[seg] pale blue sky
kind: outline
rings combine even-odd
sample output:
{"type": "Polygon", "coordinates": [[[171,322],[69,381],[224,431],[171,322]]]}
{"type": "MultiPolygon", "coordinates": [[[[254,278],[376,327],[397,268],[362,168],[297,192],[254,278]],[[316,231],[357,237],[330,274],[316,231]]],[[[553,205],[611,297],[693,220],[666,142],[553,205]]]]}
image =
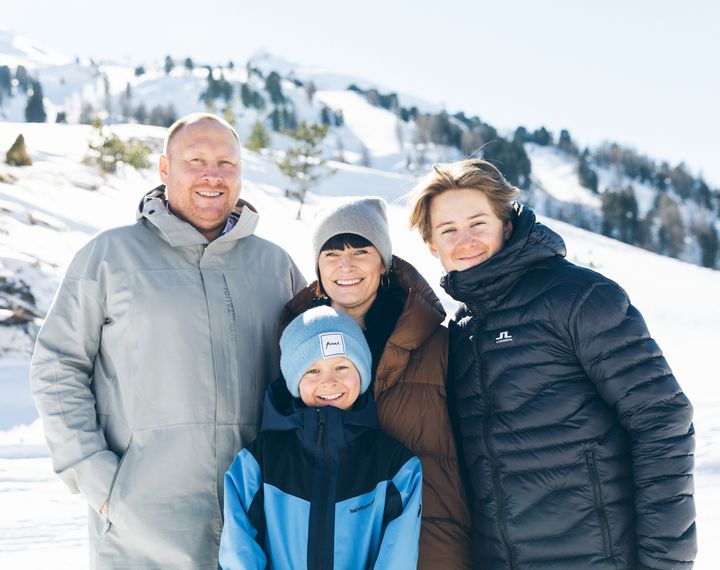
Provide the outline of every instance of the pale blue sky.
{"type": "Polygon", "coordinates": [[[462,109],[502,129],[545,126],[556,133],[566,127],[581,144],[595,144],[606,138],[631,146],[657,159],[684,160],[695,174],[702,172],[714,186],[720,186],[720,32],[720,3],[713,1],[624,0],[485,1],[365,0],[351,3],[340,0],[277,0],[257,3],[240,0],[126,0],[116,3],[93,0],[3,0],[0,25],[70,56],[112,58],[137,64],[169,55],[214,63],[241,62],[261,47],[291,60],[365,78],[389,89],[403,91],[445,105],[451,113],[462,109]]]}

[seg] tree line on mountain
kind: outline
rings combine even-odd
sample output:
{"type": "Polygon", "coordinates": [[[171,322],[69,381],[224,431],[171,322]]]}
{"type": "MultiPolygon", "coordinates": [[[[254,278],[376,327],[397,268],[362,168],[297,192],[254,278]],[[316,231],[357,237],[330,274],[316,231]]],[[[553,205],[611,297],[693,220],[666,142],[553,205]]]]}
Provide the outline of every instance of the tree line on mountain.
{"type": "MultiPolygon", "coordinates": [[[[263,92],[253,87],[249,81],[235,84],[226,78],[223,69],[205,65],[207,85],[200,95],[200,100],[209,111],[217,112],[218,104],[224,117],[234,122],[232,107],[237,92],[243,107],[257,109],[260,113],[270,106],[262,120],[263,126],[267,126],[275,132],[281,133],[297,130],[299,123],[293,102],[283,91],[282,78],[275,70],[265,75],[248,61],[248,78],[258,76],[263,84],[263,92]]],[[[143,102],[133,103],[132,87],[128,81],[124,92],[119,96],[120,106],[119,113],[114,112],[107,75],[102,78],[105,86],[105,102],[100,106],[89,101],[83,101],[76,119],[80,124],[93,124],[98,118],[106,122],[112,122],[113,117],[130,122],[168,127],[177,119],[177,112],[172,104],[158,104],[150,107],[143,102]]],[[[43,98],[42,86],[37,79],[32,78],[24,66],[19,65],[14,73],[8,66],[0,66],[0,105],[5,98],[21,93],[27,94],[26,118],[27,122],[45,122],[47,118],[43,98]]],[[[321,104],[317,123],[331,127],[338,127],[344,125],[344,118],[341,111],[335,110],[321,104]]],[[[312,100],[316,90],[314,84],[293,79],[296,85],[304,87],[308,100],[312,100]]],[[[169,54],[164,60],[163,69],[168,76],[177,65],[169,54]]],[[[183,67],[188,74],[198,68],[190,57],[184,59],[183,67]]],[[[67,111],[59,111],[56,116],[56,122],[67,122],[67,111]]],[[[142,76],[147,72],[144,66],[136,66],[135,76],[142,76]]],[[[231,70],[234,66],[231,60],[226,68],[231,70]]]]}
{"type": "Polygon", "coordinates": [[[25,117],[27,122],[45,122],[47,116],[44,105],[44,99],[42,86],[38,79],[31,76],[27,69],[22,65],[18,65],[14,74],[8,65],[2,65],[0,68],[0,105],[1,107],[5,99],[12,97],[18,94],[25,94],[27,98],[25,109],[25,117]]]}
{"type": "Polygon", "coordinates": [[[478,156],[498,166],[509,181],[520,188],[528,188],[531,180],[531,164],[523,145],[523,141],[516,137],[509,139],[500,135],[496,129],[476,116],[468,117],[462,112],[451,115],[445,110],[438,113],[422,113],[415,107],[401,107],[397,93],[380,93],[376,88],[364,89],[352,83],[347,89],[363,96],[372,105],[383,108],[396,114],[405,123],[415,122],[415,137],[414,144],[424,149],[428,145],[440,145],[455,148],[467,157],[478,156]]]}
{"type": "MultiPolygon", "coordinates": [[[[556,137],[543,126],[531,132],[520,125],[511,137],[502,136],[496,129],[476,116],[467,116],[462,112],[451,114],[444,110],[437,113],[421,112],[415,106],[403,107],[397,93],[383,93],[375,88],[364,89],[351,84],[348,89],[361,95],[371,104],[396,114],[402,123],[413,123],[414,143],[420,155],[431,145],[440,145],[458,149],[465,157],[477,156],[496,164],[510,182],[528,191],[532,186],[531,163],[525,149],[527,143],[554,147],[577,160],[578,183],[600,196],[602,221],[600,229],[605,235],[673,257],[681,257],[689,248],[696,247],[702,264],[708,267],[717,267],[719,245],[715,221],[720,211],[720,191],[713,189],[700,177],[693,176],[682,162],[674,167],[665,162],[657,162],[629,148],[613,143],[606,143],[594,149],[580,149],[566,128],[556,137]],[[632,185],[614,185],[601,189],[598,168],[609,168],[633,182],[645,184],[657,191],[652,207],[643,216],[640,212],[632,185]],[[679,203],[693,203],[702,214],[692,223],[684,221],[679,203]]],[[[231,60],[226,67],[198,66],[188,57],[182,63],[185,73],[195,73],[197,69],[205,69],[207,83],[199,98],[209,111],[217,112],[219,106],[228,122],[235,122],[233,106],[239,102],[245,109],[254,109],[258,115],[246,144],[254,151],[271,146],[270,131],[289,135],[296,142],[290,155],[304,156],[307,164],[318,162],[314,154],[330,128],[344,126],[343,113],[320,102],[317,123],[299,121],[295,109],[295,102],[283,88],[283,81],[303,90],[309,102],[313,101],[317,89],[312,81],[303,81],[291,76],[283,77],[276,71],[264,72],[247,61],[247,81],[230,81],[224,74],[235,67],[231,60]],[[312,132],[315,124],[325,129],[312,151],[299,149],[305,143],[303,133],[312,132]]],[[[89,102],[83,103],[79,118],[80,123],[92,124],[102,117],[120,116],[125,121],[169,127],[178,117],[173,104],[159,104],[148,109],[145,103],[134,104],[130,82],[121,96],[119,113],[113,109],[106,75],[104,81],[106,92],[104,108],[97,109],[89,102]]],[[[43,122],[48,119],[43,102],[42,84],[21,65],[13,71],[6,65],[0,67],[0,106],[4,99],[20,94],[27,95],[25,114],[27,122],[43,122]]],[[[169,76],[177,66],[173,59],[167,55],[161,69],[169,76]]],[[[364,149],[363,165],[370,165],[369,153],[364,149]]],[[[142,65],[134,69],[137,76],[147,73],[142,65]]],[[[338,142],[338,158],[344,161],[342,144],[338,142]]],[[[65,112],[59,112],[56,121],[66,121],[65,112]]],[[[577,219],[565,219],[569,222],[582,225],[577,219]]],[[[295,192],[304,196],[306,190],[300,189],[295,192]]],[[[579,215],[568,210],[567,217],[579,215]]]]}
{"type": "Polygon", "coordinates": [[[602,231],[604,235],[671,257],[680,258],[689,247],[695,247],[701,265],[711,268],[718,268],[719,238],[715,223],[720,210],[720,191],[709,187],[702,177],[694,177],[682,162],[674,167],[665,162],[657,162],[631,148],[607,142],[592,150],[586,148],[581,152],[567,130],[562,130],[556,142],[551,132],[542,127],[530,135],[525,129],[519,134],[523,140],[543,146],[553,146],[577,159],[577,172],[579,183],[601,197],[602,231]],[[640,214],[633,182],[642,183],[656,192],[652,205],[645,215],[640,214]],[[609,185],[600,192],[597,168],[606,168],[631,181],[625,185],[609,185]],[[684,220],[680,206],[682,202],[698,213],[692,222],[684,220]]]}

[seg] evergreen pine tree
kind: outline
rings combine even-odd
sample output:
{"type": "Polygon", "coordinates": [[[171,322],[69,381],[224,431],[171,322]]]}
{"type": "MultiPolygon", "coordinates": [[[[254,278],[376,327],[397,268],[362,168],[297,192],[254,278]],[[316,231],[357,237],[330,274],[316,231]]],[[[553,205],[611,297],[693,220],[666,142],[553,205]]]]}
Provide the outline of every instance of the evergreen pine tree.
{"type": "Polygon", "coordinates": [[[24,65],[18,65],[16,69],[15,77],[17,81],[18,89],[19,92],[27,92],[31,85],[31,79],[27,70],[24,65]]]}
{"type": "Polygon", "coordinates": [[[261,110],[265,108],[265,100],[260,92],[252,89],[248,83],[240,83],[240,98],[243,105],[247,108],[255,108],[261,110]]]}
{"type": "Polygon", "coordinates": [[[240,99],[244,107],[248,108],[252,108],[251,94],[251,90],[247,83],[240,83],[240,99]]]}
{"type": "Polygon", "coordinates": [[[235,126],[236,118],[233,107],[230,103],[227,103],[223,110],[223,117],[228,124],[235,126]]]}
{"type": "Polygon", "coordinates": [[[705,267],[716,269],[717,265],[718,252],[720,245],[717,231],[711,223],[699,223],[695,229],[695,231],[701,252],[701,264],[705,267]]]}
{"type": "Polygon", "coordinates": [[[572,140],[569,131],[566,129],[562,129],[559,137],[558,144],[558,148],[569,154],[574,155],[578,155],[578,149],[572,140]]]}
{"type": "Polygon", "coordinates": [[[661,252],[672,257],[678,258],[684,249],[685,232],[683,222],[677,202],[665,193],[658,195],[658,214],[660,225],[658,235],[658,239],[661,252]]]}
{"type": "Polygon", "coordinates": [[[128,123],[132,113],[132,93],[131,84],[127,81],[126,87],[121,97],[121,110],[123,122],[128,123]]]}
{"type": "Polygon", "coordinates": [[[525,151],[524,146],[521,142],[515,140],[511,141],[500,136],[497,136],[482,148],[482,158],[496,165],[508,182],[520,188],[526,188],[530,182],[531,166],[531,162],[525,151]]]}
{"type": "Polygon", "coordinates": [[[164,70],[166,75],[169,75],[172,70],[175,66],[175,64],[171,56],[167,55],[166,56],[164,62],[164,70]]]}
{"type": "Polygon", "coordinates": [[[325,167],[326,161],[321,158],[321,150],[320,146],[327,133],[328,129],[327,125],[311,124],[302,121],[296,129],[286,133],[294,139],[295,144],[286,150],[285,156],[276,163],[280,169],[291,181],[297,190],[290,194],[300,202],[296,219],[300,219],[302,207],[304,203],[307,191],[323,178],[331,175],[335,172],[325,167]]]}
{"type": "Polygon", "coordinates": [[[657,251],[654,242],[653,230],[654,220],[654,216],[652,210],[646,214],[646,217],[638,218],[636,239],[636,243],[638,246],[650,251],[657,251]]]}
{"type": "Polygon", "coordinates": [[[515,131],[513,138],[523,143],[531,141],[531,137],[527,130],[524,126],[518,126],[515,131]]]}
{"type": "Polygon", "coordinates": [[[107,118],[108,122],[112,120],[112,99],[111,95],[109,79],[107,74],[103,74],[103,88],[105,99],[105,109],[107,114],[107,118]]]}
{"type": "Polygon", "coordinates": [[[636,243],[638,231],[638,206],[633,188],[629,186],[625,188],[607,188],[601,197],[603,218],[602,227],[602,234],[632,244],[636,243]]]}
{"type": "Polygon", "coordinates": [[[11,95],[12,91],[12,74],[10,68],[6,65],[2,65],[0,68],[0,92],[11,95]]]}
{"type": "Polygon", "coordinates": [[[269,147],[271,140],[270,135],[263,121],[257,120],[253,125],[252,130],[246,144],[247,148],[253,151],[257,152],[264,148],[269,147]]]}
{"type": "Polygon", "coordinates": [[[343,162],[343,163],[347,162],[345,157],[344,150],[344,145],[342,140],[338,135],[336,138],[336,148],[337,152],[336,159],[339,162],[343,162]]]}
{"type": "Polygon", "coordinates": [[[578,165],[577,169],[579,182],[584,187],[590,189],[593,193],[598,193],[598,175],[592,167],[590,163],[589,153],[588,149],[585,149],[578,159],[578,165]]]}
{"type": "Polygon", "coordinates": [[[167,127],[171,126],[177,119],[177,113],[173,104],[169,104],[165,106],[161,105],[157,105],[152,108],[146,120],[147,124],[158,126],[167,127]]]}
{"type": "Polygon", "coordinates": [[[140,103],[136,108],[134,113],[134,117],[138,124],[146,124],[148,119],[148,115],[146,107],[144,103],[140,103]]]}
{"type": "Polygon", "coordinates": [[[82,104],[80,113],[79,118],[79,123],[88,125],[94,123],[96,119],[96,112],[94,108],[90,102],[84,101],[82,104]]]}
{"type": "Polygon", "coordinates": [[[47,117],[44,106],[42,89],[41,85],[38,81],[34,81],[29,94],[25,110],[25,117],[27,122],[41,123],[45,121],[47,117]]]}
{"type": "Polygon", "coordinates": [[[532,137],[531,141],[539,145],[544,146],[549,145],[553,143],[553,138],[552,133],[543,126],[543,127],[534,131],[532,137]]]}
{"type": "Polygon", "coordinates": [[[304,84],[304,88],[308,101],[312,101],[317,90],[315,85],[313,81],[309,81],[305,83],[304,84]]]}
{"type": "Polygon", "coordinates": [[[320,116],[321,124],[329,126],[331,126],[331,124],[330,111],[328,107],[323,105],[321,109],[320,116]]]}
{"type": "Polygon", "coordinates": [[[28,166],[32,165],[32,161],[27,152],[24,137],[21,133],[18,136],[7,152],[5,162],[11,166],[28,166]]]}
{"type": "Polygon", "coordinates": [[[282,127],[281,116],[279,108],[275,107],[271,113],[269,114],[269,118],[271,122],[271,127],[274,132],[280,132],[282,127]]]}
{"type": "Polygon", "coordinates": [[[265,83],[265,87],[270,97],[273,104],[278,105],[284,104],[286,100],[281,87],[281,79],[278,73],[273,70],[266,79],[265,83]]]}

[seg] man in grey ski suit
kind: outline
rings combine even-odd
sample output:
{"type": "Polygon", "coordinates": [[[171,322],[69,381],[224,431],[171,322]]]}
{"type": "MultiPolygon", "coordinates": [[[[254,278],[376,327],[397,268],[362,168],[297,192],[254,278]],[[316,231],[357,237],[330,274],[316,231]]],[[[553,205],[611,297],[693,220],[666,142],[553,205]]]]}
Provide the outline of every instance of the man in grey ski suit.
{"type": "Polygon", "coordinates": [[[73,492],[82,494],[89,504],[90,568],[216,570],[221,527],[223,477],[236,453],[256,437],[266,383],[277,375],[276,325],[283,305],[306,285],[287,252],[253,234],[259,214],[239,197],[241,180],[240,144],[235,129],[214,115],[198,114],[185,117],[170,128],[158,168],[163,184],[142,198],[135,224],[102,232],[80,250],[70,265],[38,337],[31,365],[32,389],[43,423],[55,470],[73,492]]]}

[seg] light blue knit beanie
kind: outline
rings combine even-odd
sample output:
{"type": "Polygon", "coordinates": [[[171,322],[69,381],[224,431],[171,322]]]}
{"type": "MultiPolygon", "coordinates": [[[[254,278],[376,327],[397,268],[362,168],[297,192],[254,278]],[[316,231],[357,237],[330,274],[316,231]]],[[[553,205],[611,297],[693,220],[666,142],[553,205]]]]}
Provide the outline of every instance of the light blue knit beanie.
{"type": "Polygon", "coordinates": [[[299,397],[299,386],[301,379],[312,363],[318,360],[342,355],[352,361],[358,370],[360,378],[360,393],[364,393],[370,385],[371,377],[371,353],[362,331],[351,317],[328,306],[318,306],[307,311],[296,317],[285,329],[280,340],[280,348],[281,352],[280,367],[290,393],[295,397],[299,397]]]}

